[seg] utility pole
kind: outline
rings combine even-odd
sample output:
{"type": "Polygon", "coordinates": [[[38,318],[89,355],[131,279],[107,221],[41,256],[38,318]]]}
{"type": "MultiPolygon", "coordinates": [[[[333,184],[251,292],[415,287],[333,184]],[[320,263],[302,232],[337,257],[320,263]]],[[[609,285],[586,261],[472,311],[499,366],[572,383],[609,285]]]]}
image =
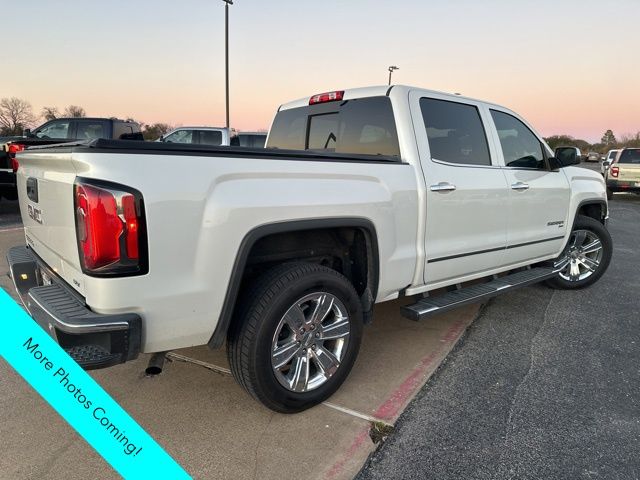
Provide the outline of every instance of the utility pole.
{"type": "Polygon", "coordinates": [[[395,66],[389,66],[388,68],[389,74],[388,85],[391,85],[391,79],[393,71],[398,70],[399,70],[399,67],[395,66]]]}
{"type": "Polygon", "coordinates": [[[228,32],[229,28],[229,5],[233,5],[233,0],[222,0],[225,4],[225,86],[226,108],[226,128],[230,129],[229,108],[229,36],[228,32]]]}

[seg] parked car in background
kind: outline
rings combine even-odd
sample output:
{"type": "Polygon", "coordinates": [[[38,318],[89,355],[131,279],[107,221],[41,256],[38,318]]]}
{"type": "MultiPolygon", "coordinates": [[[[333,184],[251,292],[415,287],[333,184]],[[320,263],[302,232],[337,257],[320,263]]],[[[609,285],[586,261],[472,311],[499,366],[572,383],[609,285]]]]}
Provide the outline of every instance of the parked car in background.
{"type": "Polygon", "coordinates": [[[590,162],[596,162],[600,161],[600,154],[596,152],[589,152],[586,157],[585,160],[585,161],[590,162]]]}
{"type": "Polygon", "coordinates": [[[404,86],[384,86],[320,93],[282,105],[275,117],[264,150],[162,143],[96,140],[91,143],[52,146],[20,153],[19,194],[26,244],[9,249],[8,260],[14,284],[32,317],[84,368],[102,368],[132,360],[142,352],[153,353],[206,344],[215,349],[226,345],[232,376],[256,399],[279,413],[304,410],[327,399],[347,377],[358,354],[364,326],[372,320],[374,304],[409,296],[400,313],[414,321],[534,283],[547,280],[554,288],[575,289],[594,284],[609,266],[613,244],[605,226],[608,213],[604,180],[597,173],[577,166],[576,149],[552,151],[528,123],[511,110],[470,98],[404,86]]]}
{"type": "Polygon", "coordinates": [[[190,144],[214,146],[226,146],[230,145],[231,135],[229,129],[222,127],[197,127],[190,126],[186,127],[179,127],[158,138],[159,142],[183,144],[190,144]]]}
{"type": "Polygon", "coordinates": [[[266,142],[267,136],[267,132],[239,132],[231,138],[231,146],[236,146],[252,148],[264,148],[266,142]]]}
{"type": "Polygon", "coordinates": [[[34,130],[26,129],[24,137],[17,137],[6,143],[4,147],[6,154],[4,161],[0,158],[0,169],[2,194],[5,198],[12,199],[17,198],[15,175],[19,165],[15,154],[30,147],[69,142],[94,140],[98,138],[128,140],[143,140],[140,125],[134,122],[112,118],[76,117],[78,118],[60,118],[49,121],[34,130]]]}
{"type": "Polygon", "coordinates": [[[605,175],[607,170],[610,166],[619,151],[619,149],[612,149],[607,152],[604,157],[601,164],[601,172],[604,177],[605,175]]]}
{"type": "Polygon", "coordinates": [[[607,189],[607,197],[611,200],[613,193],[620,192],[631,192],[640,194],[640,148],[624,148],[618,152],[614,160],[610,166],[605,176],[607,189]]]}
{"type": "Polygon", "coordinates": [[[17,193],[15,187],[15,172],[13,167],[11,158],[8,151],[8,143],[24,138],[20,136],[8,136],[6,137],[0,137],[0,198],[3,197],[10,200],[15,200],[17,197],[17,193]]]}
{"type": "Polygon", "coordinates": [[[263,148],[267,137],[267,132],[237,132],[233,129],[230,130],[223,127],[179,127],[164,135],[157,140],[161,142],[197,145],[222,146],[237,146],[259,148],[263,148]]]}

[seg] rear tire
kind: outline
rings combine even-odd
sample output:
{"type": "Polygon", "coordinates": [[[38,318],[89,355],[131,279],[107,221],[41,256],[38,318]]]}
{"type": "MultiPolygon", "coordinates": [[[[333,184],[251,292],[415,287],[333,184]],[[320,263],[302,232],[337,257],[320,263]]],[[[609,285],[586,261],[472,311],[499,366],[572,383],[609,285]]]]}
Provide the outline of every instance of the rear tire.
{"type": "Polygon", "coordinates": [[[334,393],[346,379],[357,357],[362,336],[363,318],[359,297],[348,279],[336,271],[323,266],[309,263],[288,263],[269,270],[259,278],[239,301],[239,306],[228,335],[227,353],[233,377],[249,394],[269,408],[282,413],[299,412],[322,402],[334,393]]]}
{"type": "Polygon", "coordinates": [[[584,288],[593,284],[604,274],[610,263],[613,249],[611,236],[602,223],[590,217],[579,215],[576,219],[569,241],[562,254],[553,262],[553,266],[562,270],[554,277],[546,282],[550,287],[558,289],[577,289],[584,288]]]}

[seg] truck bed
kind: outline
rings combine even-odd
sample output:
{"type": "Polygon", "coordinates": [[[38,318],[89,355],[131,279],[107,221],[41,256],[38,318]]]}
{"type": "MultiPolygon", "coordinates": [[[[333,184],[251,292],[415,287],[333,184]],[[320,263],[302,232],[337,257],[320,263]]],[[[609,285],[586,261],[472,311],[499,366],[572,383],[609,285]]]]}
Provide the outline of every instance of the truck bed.
{"type": "Polygon", "coordinates": [[[223,157],[244,157],[289,160],[331,161],[342,162],[346,161],[368,163],[375,162],[386,163],[390,162],[398,163],[398,158],[379,155],[371,155],[316,152],[309,150],[294,150],[272,149],[242,147],[216,146],[154,142],[144,142],[129,140],[96,139],[88,142],[73,142],[62,144],[39,146],[32,147],[33,151],[46,149],[50,153],[62,153],[88,151],[95,153],[124,153],[165,155],[185,155],[223,157]]]}

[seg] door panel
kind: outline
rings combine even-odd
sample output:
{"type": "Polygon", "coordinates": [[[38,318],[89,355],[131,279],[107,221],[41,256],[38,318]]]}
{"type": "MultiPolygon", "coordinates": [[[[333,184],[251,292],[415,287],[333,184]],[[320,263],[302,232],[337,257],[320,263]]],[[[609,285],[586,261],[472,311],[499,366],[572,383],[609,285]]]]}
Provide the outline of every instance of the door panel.
{"type": "Polygon", "coordinates": [[[504,208],[509,194],[504,173],[495,161],[496,153],[494,141],[485,134],[486,115],[480,104],[467,99],[458,102],[434,93],[423,94],[419,91],[413,91],[410,95],[410,103],[422,169],[426,185],[425,269],[424,280],[426,284],[455,283],[456,279],[501,267],[504,263],[506,242],[507,217],[504,208]]]}
{"type": "Polygon", "coordinates": [[[504,174],[500,168],[458,167],[440,164],[428,158],[421,161],[427,181],[426,248],[425,282],[431,284],[485,271],[504,265],[504,251],[506,244],[507,215],[504,209],[508,194],[504,174]],[[456,188],[452,191],[431,191],[430,186],[445,181],[456,188]]]}
{"type": "Polygon", "coordinates": [[[516,263],[537,258],[557,252],[562,246],[564,236],[568,227],[568,208],[570,201],[570,191],[568,182],[563,172],[516,170],[518,169],[505,169],[508,185],[525,184],[530,188],[523,190],[511,189],[508,205],[508,232],[507,237],[508,259],[509,263],[516,263]]]}
{"type": "Polygon", "coordinates": [[[507,264],[515,264],[532,260],[553,254],[562,247],[564,236],[567,230],[568,212],[571,192],[569,183],[563,171],[549,171],[546,149],[538,136],[522,121],[510,113],[493,109],[490,111],[492,120],[492,133],[501,147],[499,154],[505,167],[504,171],[509,189],[509,196],[506,208],[508,215],[507,240],[507,264]]]}

